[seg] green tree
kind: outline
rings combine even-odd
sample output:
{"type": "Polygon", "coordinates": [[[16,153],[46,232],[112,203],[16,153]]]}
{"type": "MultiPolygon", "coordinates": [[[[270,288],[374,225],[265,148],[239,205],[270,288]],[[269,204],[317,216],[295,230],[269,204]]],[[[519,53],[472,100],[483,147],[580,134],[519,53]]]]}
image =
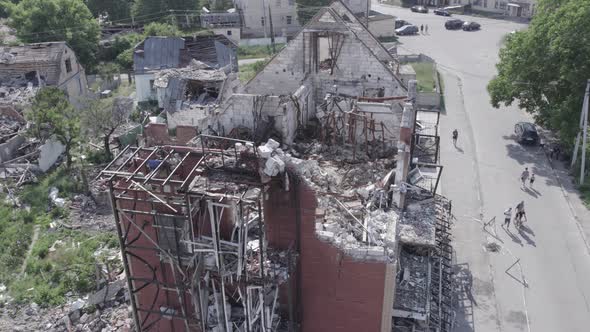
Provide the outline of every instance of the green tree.
{"type": "Polygon", "coordinates": [[[577,131],[586,82],[590,75],[590,23],[590,0],[540,0],[537,12],[528,29],[512,34],[507,38],[505,46],[500,50],[500,61],[497,66],[498,74],[488,85],[492,105],[497,108],[502,104],[509,106],[516,101],[520,107],[533,115],[537,123],[550,129],[558,131],[563,142],[570,145],[577,131]]]}
{"type": "Polygon", "coordinates": [[[129,19],[129,22],[131,22],[130,18],[131,8],[130,2],[127,0],[84,0],[89,9],[95,17],[102,15],[106,15],[109,21],[118,20],[129,19]]]}
{"type": "Polygon", "coordinates": [[[104,150],[105,154],[110,157],[112,156],[110,148],[110,140],[113,133],[127,121],[133,108],[133,100],[129,98],[119,97],[112,99],[91,101],[84,111],[82,117],[82,125],[87,133],[95,137],[99,137],[103,140],[104,150]]]}
{"type": "Polygon", "coordinates": [[[17,30],[17,35],[21,41],[28,42],[65,41],[74,49],[79,60],[90,72],[95,64],[95,54],[97,50],[100,30],[98,24],[82,0],[23,0],[16,4],[3,2],[0,7],[6,6],[10,16],[9,25],[17,30]]]}
{"type": "Polygon", "coordinates": [[[297,0],[297,11],[298,19],[301,25],[305,25],[319,10],[321,7],[330,5],[333,0],[297,0]]]}
{"type": "Polygon", "coordinates": [[[140,16],[166,14],[166,11],[175,10],[198,10],[202,7],[199,7],[201,0],[136,0],[133,7],[133,11],[135,15],[140,16]]]}
{"type": "Polygon", "coordinates": [[[144,27],[144,37],[153,36],[179,36],[183,33],[175,26],[171,24],[154,22],[149,24],[144,27]]]}
{"type": "Polygon", "coordinates": [[[63,91],[54,87],[47,87],[40,90],[36,95],[30,109],[25,113],[27,120],[33,123],[30,129],[30,133],[36,137],[41,138],[54,136],[57,140],[65,146],[66,164],[70,169],[72,160],[71,156],[72,148],[79,142],[80,132],[80,121],[79,112],[71,105],[63,91]]]}

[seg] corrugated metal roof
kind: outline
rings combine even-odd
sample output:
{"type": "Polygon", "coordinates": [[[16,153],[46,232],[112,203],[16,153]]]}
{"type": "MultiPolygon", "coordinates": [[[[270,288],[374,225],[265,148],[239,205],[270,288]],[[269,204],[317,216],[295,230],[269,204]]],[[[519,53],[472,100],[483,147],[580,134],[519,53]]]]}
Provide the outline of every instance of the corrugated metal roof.
{"type": "Polygon", "coordinates": [[[185,46],[185,42],[183,38],[177,37],[148,37],[135,49],[134,56],[134,67],[135,71],[157,70],[168,68],[176,68],[180,66],[180,57],[181,51],[185,46]]]}

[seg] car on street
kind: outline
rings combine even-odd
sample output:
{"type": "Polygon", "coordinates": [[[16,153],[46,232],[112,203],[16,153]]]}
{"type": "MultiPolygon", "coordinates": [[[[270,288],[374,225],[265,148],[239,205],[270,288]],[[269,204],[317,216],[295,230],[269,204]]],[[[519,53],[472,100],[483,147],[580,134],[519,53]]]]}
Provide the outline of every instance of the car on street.
{"type": "Polygon", "coordinates": [[[455,30],[460,29],[463,27],[464,21],[463,21],[459,19],[453,19],[445,22],[445,28],[448,30],[455,30]]]}
{"type": "Polygon", "coordinates": [[[412,25],[406,25],[402,27],[395,30],[397,36],[398,35],[410,35],[417,34],[419,30],[420,29],[416,26],[412,25]]]}
{"type": "Polygon", "coordinates": [[[423,13],[428,13],[428,8],[424,6],[412,6],[411,9],[412,12],[423,13]]]}
{"type": "Polygon", "coordinates": [[[433,11],[433,12],[435,15],[446,16],[451,16],[450,12],[449,12],[443,8],[438,8],[433,11]]]}
{"type": "Polygon", "coordinates": [[[395,21],[395,29],[397,29],[407,25],[411,25],[411,23],[405,20],[399,19],[395,21]]]}
{"type": "Polygon", "coordinates": [[[479,30],[481,26],[479,23],[471,21],[472,22],[464,22],[462,28],[464,31],[468,31],[479,30]]]}
{"type": "Polygon", "coordinates": [[[539,136],[536,129],[535,125],[531,123],[527,122],[520,122],[515,125],[515,129],[514,127],[517,142],[524,144],[529,144],[536,145],[539,141],[539,136]]]}

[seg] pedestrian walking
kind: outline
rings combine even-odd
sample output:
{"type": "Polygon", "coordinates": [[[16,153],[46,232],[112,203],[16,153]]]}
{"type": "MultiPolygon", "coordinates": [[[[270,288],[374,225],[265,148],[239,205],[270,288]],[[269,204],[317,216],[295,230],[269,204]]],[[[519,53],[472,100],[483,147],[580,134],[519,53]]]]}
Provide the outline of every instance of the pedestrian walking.
{"type": "Polygon", "coordinates": [[[526,214],[524,208],[524,201],[521,201],[516,207],[515,223],[515,227],[519,229],[522,224],[522,221],[523,217],[526,221],[526,214]]]}
{"type": "Polygon", "coordinates": [[[425,25],[421,25],[420,27],[420,31],[422,35],[423,34],[424,26],[425,25]]]}
{"type": "Polygon", "coordinates": [[[456,145],[458,137],[458,133],[457,129],[454,129],[452,133],[452,138],[454,146],[456,147],[456,145]]]}
{"type": "Polygon", "coordinates": [[[425,27],[425,33],[428,34],[428,24],[426,24],[425,27]]]}
{"type": "Polygon", "coordinates": [[[503,226],[507,226],[505,227],[508,228],[510,224],[512,212],[512,207],[509,207],[508,209],[504,211],[504,213],[505,217],[503,226]]]}
{"type": "Polygon", "coordinates": [[[528,179],[530,174],[527,167],[522,173],[520,178],[522,183],[522,186],[525,187],[526,187],[526,182],[528,179]]]}
{"type": "Polygon", "coordinates": [[[533,173],[531,173],[531,178],[530,176],[529,184],[530,188],[533,188],[533,184],[535,180],[535,174],[533,173]]]}

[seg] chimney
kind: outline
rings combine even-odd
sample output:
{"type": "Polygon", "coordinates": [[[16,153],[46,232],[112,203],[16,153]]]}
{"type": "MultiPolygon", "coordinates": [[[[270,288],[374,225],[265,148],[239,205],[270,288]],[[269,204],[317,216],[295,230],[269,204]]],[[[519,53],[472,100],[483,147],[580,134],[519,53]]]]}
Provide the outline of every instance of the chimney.
{"type": "Polygon", "coordinates": [[[398,190],[395,191],[393,195],[393,199],[398,208],[403,210],[405,202],[405,186],[401,185],[407,180],[411,159],[411,146],[412,136],[414,128],[415,116],[414,108],[412,103],[406,103],[404,106],[400,128],[400,139],[398,143],[397,164],[395,174],[395,184],[398,190]]]}

